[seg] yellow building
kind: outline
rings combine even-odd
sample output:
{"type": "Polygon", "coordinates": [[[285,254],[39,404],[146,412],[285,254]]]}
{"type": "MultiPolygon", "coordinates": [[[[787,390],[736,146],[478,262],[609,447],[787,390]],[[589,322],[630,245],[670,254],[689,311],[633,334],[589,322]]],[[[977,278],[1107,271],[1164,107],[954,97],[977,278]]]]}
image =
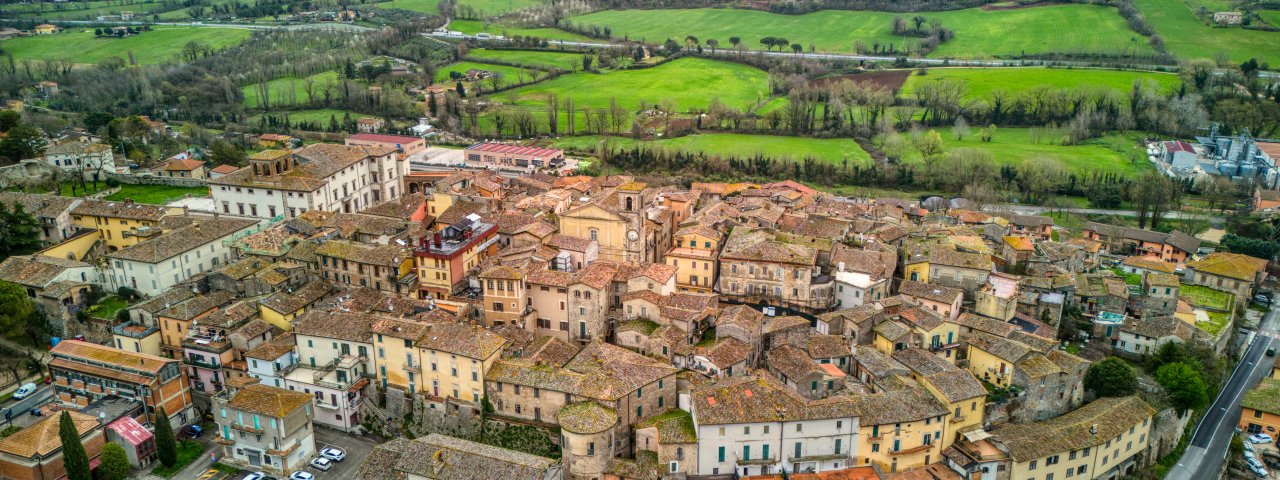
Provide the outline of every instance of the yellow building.
{"type": "Polygon", "coordinates": [[[988,393],[983,385],[969,372],[923,349],[907,349],[894,354],[892,358],[911,370],[911,378],[918,382],[952,413],[947,427],[950,434],[943,438],[941,448],[946,449],[955,441],[959,435],[974,429],[981,429],[983,424],[985,398],[988,393]]]}
{"type": "Polygon", "coordinates": [[[293,320],[304,313],[314,304],[325,297],[332,291],[331,286],[328,282],[317,281],[310,283],[294,291],[285,291],[277,292],[258,302],[259,315],[266,322],[285,331],[291,331],[293,320]]]}
{"type": "Polygon", "coordinates": [[[860,440],[857,463],[861,465],[875,465],[885,472],[903,471],[941,461],[944,441],[954,437],[954,431],[949,420],[951,414],[946,407],[917,382],[908,377],[893,376],[877,381],[878,392],[862,396],[860,400],[859,436],[860,440]]]}
{"type": "Polygon", "coordinates": [[[1241,402],[1242,411],[1238,425],[1239,429],[1247,434],[1264,433],[1275,437],[1280,436],[1280,381],[1277,377],[1277,369],[1273,367],[1271,375],[1263,379],[1245,394],[1241,402]]]}
{"type": "Polygon", "coordinates": [[[162,356],[160,328],[153,326],[149,327],[139,324],[129,322],[112,327],[113,338],[112,343],[116,349],[137,353],[142,353],[157,356],[162,356]]]}
{"type": "Polygon", "coordinates": [[[1009,456],[1008,478],[1024,480],[1041,480],[1113,478],[1133,473],[1140,467],[1141,457],[1148,444],[1154,409],[1136,396],[1100,398],[1073,411],[1044,422],[1009,424],[992,432],[989,441],[1009,456]]]}
{"type": "Polygon", "coordinates": [[[434,403],[478,407],[484,396],[484,378],[488,370],[499,357],[506,340],[480,326],[446,321],[430,323],[396,319],[382,319],[373,323],[375,361],[378,379],[384,388],[397,388],[410,392],[420,392],[434,403]]]}
{"type": "Polygon", "coordinates": [[[84,230],[79,233],[69,238],[58,244],[37,252],[37,254],[62,259],[83,260],[98,242],[100,238],[97,232],[84,230]]]}
{"type": "Polygon", "coordinates": [[[647,186],[639,182],[631,182],[596,196],[588,202],[576,205],[559,217],[559,233],[564,235],[597,241],[599,249],[599,260],[618,262],[628,262],[657,261],[656,254],[664,253],[666,249],[656,252],[650,250],[660,244],[656,231],[644,214],[645,208],[640,194],[647,186]]]}
{"type": "Polygon", "coordinates": [[[874,347],[887,355],[891,355],[895,352],[910,348],[920,348],[925,349],[953,363],[957,360],[954,350],[958,347],[959,337],[959,325],[923,307],[911,306],[901,310],[894,320],[883,322],[872,329],[875,335],[873,343],[874,347]]]}
{"type": "Polygon", "coordinates": [[[513,324],[528,329],[533,327],[525,324],[526,309],[529,305],[525,280],[526,273],[524,269],[506,265],[498,265],[485,270],[477,276],[480,282],[483,293],[483,302],[484,320],[487,325],[494,325],[513,324]]]}
{"type": "MultiPolygon", "coordinates": [[[[160,222],[170,212],[166,207],[133,203],[129,201],[117,201],[85,200],[71,210],[72,222],[77,227],[95,229],[107,246],[108,251],[113,252],[161,234],[160,222]]],[[[176,209],[178,214],[183,209],[176,209]]]]}
{"type": "Polygon", "coordinates": [[[699,223],[686,226],[676,232],[672,248],[666,252],[665,259],[667,264],[676,267],[676,285],[678,290],[699,293],[711,293],[717,276],[718,256],[723,236],[720,232],[699,223]]]}
{"type": "Polygon", "coordinates": [[[156,315],[161,337],[161,349],[164,356],[171,358],[181,358],[183,354],[183,341],[191,331],[193,322],[212,315],[225,305],[235,299],[235,294],[227,291],[214,291],[207,295],[197,296],[186,301],[159,311],[156,315]]]}

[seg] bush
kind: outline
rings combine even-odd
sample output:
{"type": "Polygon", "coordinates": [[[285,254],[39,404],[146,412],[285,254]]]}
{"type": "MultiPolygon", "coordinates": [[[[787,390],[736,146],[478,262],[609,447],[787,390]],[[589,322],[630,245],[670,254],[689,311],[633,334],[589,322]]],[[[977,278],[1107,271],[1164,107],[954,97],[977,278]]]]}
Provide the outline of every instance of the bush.
{"type": "Polygon", "coordinates": [[[1098,397],[1118,397],[1131,395],[1136,392],[1138,384],[1136,371],[1126,362],[1118,358],[1110,357],[1089,367],[1084,380],[1084,384],[1087,390],[1093,390],[1098,397]]]}
{"type": "Polygon", "coordinates": [[[110,188],[114,188],[120,186],[120,182],[116,179],[113,177],[108,177],[105,181],[106,185],[110,188]]]}

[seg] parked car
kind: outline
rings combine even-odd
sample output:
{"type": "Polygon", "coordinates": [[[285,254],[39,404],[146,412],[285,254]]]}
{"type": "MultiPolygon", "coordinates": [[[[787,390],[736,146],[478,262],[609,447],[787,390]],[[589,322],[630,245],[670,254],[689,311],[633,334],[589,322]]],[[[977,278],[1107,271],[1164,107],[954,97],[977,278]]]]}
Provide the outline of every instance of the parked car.
{"type": "Polygon", "coordinates": [[[39,417],[44,415],[43,411],[38,407],[30,410],[29,414],[33,416],[39,417]]]}
{"type": "Polygon", "coordinates": [[[1265,351],[1266,355],[1270,357],[1274,357],[1276,353],[1276,349],[1274,347],[1270,347],[1265,351]]]}
{"type": "Polygon", "coordinates": [[[1274,440],[1270,435],[1263,433],[1252,434],[1247,440],[1252,443],[1262,444],[1266,444],[1270,443],[1274,440]]]}
{"type": "Polygon", "coordinates": [[[37,387],[35,383],[25,383],[18,388],[13,394],[12,398],[16,400],[20,400],[28,397],[35,393],[37,387]]]}
{"type": "Polygon", "coordinates": [[[334,462],[327,458],[321,457],[317,457],[310,462],[310,465],[314,468],[321,471],[325,471],[329,470],[332,466],[334,462]]]}
{"type": "Polygon", "coordinates": [[[342,449],[334,447],[327,447],[320,450],[319,455],[324,458],[336,462],[342,462],[345,458],[345,453],[342,449]]]}
{"type": "Polygon", "coordinates": [[[199,425],[193,424],[187,426],[183,428],[182,433],[191,438],[198,438],[203,435],[204,429],[199,425]]]}
{"type": "Polygon", "coordinates": [[[1268,478],[1269,473],[1264,467],[1260,466],[1256,466],[1251,464],[1249,467],[1252,473],[1253,473],[1260,478],[1268,478]]]}
{"type": "Polygon", "coordinates": [[[260,471],[256,471],[248,474],[241,480],[263,480],[269,477],[266,474],[260,471]]]}
{"type": "Polygon", "coordinates": [[[296,471],[291,473],[289,477],[290,480],[314,480],[315,476],[309,472],[301,471],[296,471]]]}
{"type": "Polygon", "coordinates": [[[1252,443],[1246,442],[1244,444],[1243,442],[1243,447],[1246,453],[1248,453],[1255,452],[1255,448],[1252,443]]]}
{"type": "Polygon", "coordinates": [[[1264,295],[1256,295],[1252,298],[1255,302],[1268,305],[1272,302],[1271,297],[1264,295]]]}

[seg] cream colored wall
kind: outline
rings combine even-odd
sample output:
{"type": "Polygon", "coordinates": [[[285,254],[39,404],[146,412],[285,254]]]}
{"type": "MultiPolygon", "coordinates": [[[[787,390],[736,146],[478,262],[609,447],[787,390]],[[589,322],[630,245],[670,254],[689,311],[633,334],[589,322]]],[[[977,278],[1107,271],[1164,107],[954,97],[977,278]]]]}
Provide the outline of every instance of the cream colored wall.
{"type": "Polygon", "coordinates": [[[591,233],[593,229],[597,232],[596,239],[599,246],[599,260],[621,262],[626,260],[626,222],[610,213],[594,206],[590,206],[567,212],[559,217],[560,223],[559,230],[562,235],[591,239],[591,233]]]}
{"type": "Polygon", "coordinates": [[[969,368],[971,373],[980,380],[984,380],[996,385],[1003,387],[1007,387],[1011,382],[1013,374],[1013,365],[971,344],[968,349],[969,368]],[[996,375],[1000,370],[1002,364],[1006,373],[1002,379],[996,375]]]}

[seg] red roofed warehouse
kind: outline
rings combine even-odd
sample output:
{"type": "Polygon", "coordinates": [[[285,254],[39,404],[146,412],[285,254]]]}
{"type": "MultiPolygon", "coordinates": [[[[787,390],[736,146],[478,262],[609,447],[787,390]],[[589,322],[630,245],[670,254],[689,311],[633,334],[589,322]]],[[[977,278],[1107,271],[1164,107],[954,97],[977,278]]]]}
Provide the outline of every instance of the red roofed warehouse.
{"type": "Polygon", "coordinates": [[[402,158],[424,152],[426,148],[426,143],[423,138],[407,136],[392,135],[369,133],[359,133],[348,136],[345,140],[345,145],[350,146],[368,146],[393,148],[399,150],[402,158]]]}
{"type": "Polygon", "coordinates": [[[557,166],[563,163],[563,150],[528,146],[487,143],[481,143],[467,147],[464,152],[468,161],[478,161],[494,165],[524,167],[530,166],[539,168],[551,166],[557,166]]]}

